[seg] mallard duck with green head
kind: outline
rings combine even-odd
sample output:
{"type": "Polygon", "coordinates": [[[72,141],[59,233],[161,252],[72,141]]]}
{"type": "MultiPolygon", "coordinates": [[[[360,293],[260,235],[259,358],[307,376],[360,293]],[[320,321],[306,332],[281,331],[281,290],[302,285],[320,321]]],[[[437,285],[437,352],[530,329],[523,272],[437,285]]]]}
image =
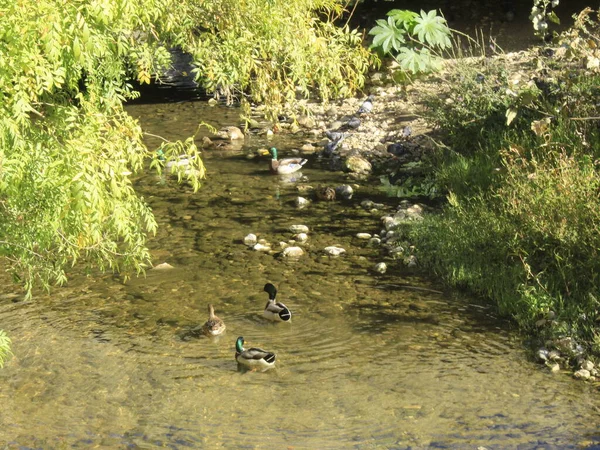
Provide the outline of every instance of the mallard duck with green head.
{"type": "Polygon", "coordinates": [[[208,308],[209,317],[207,321],[202,327],[202,333],[208,336],[217,336],[221,334],[225,331],[226,327],[224,323],[220,318],[215,315],[213,305],[209,303],[208,308]]]}
{"type": "Polygon", "coordinates": [[[244,338],[240,336],[236,341],[236,349],[235,358],[238,364],[245,366],[252,369],[261,369],[265,370],[274,366],[276,358],[275,354],[259,348],[253,348],[246,349],[243,347],[244,343],[244,338]]]}
{"type": "Polygon", "coordinates": [[[307,160],[302,158],[288,158],[279,160],[277,156],[277,149],[273,146],[269,151],[271,155],[272,159],[270,161],[270,171],[273,173],[283,175],[290,174],[296,172],[300,170],[304,164],[306,164],[307,160]]]}
{"type": "Polygon", "coordinates": [[[292,316],[291,312],[283,303],[276,301],[277,290],[272,283],[266,283],[263,290],[269,294],[269,299],[267,303],[263,312],[263,316],[268,319],[274,321],[286,322],[290,322],[292,316]]]}

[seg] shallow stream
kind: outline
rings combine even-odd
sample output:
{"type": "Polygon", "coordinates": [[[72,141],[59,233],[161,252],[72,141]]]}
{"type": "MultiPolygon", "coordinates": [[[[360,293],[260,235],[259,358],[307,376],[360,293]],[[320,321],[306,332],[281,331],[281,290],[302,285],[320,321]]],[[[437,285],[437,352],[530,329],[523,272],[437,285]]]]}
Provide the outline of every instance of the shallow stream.
{"type": "MultiPolygon", "coordinates": [[[[442,289],[392,260],[387,274],[376,275],[370,270],[383,257],[354,237],[357,232],[378,233],[382,215],[395,209],[397,200],[382,198],[376,187],[362,186],[350,202],[316,202],[302,211],[294,207],[298,183],[283,183],[268,172],[267,159],[245,157],[266,142],[251,137],[239,151],[219,149],[203,152],[208,176],[199,192],[151,174],[139,180],[139,189],[153,209],[161,228],[149,244],[156,264],[168,261],[175,269],[149,271],[146,277],[124,283],[115,275],[73,273],[68,285],[24,303],[18,289],[8,284],[0,296],[0,326],[12,337],[14,356],[0,373],[0,444],[5,448],[271,448],[276,449],[403,448],[589,448],[600,443],[600,400],[594,387],[561,374],[552,374],[530,360],[521,337],[480,304],[442,289]],[[288,226],[301,223],[309,226],[308,254],[293,262],[250,250],[241,241],[251,231],[275,245],[291,238],[288,226]],[[239,372],[234,359],[235,337],[244,336],[248,346],[260,346],[277,354],[276,368],[267,372],[239,372]],[[268,296],[261,290],[267,280],[278,286],[280,299],[293,311],[292,323],[269,324],[260,315],[268,296]],[[226,335],[216,339],[192,336],[190,330],[205,321],[208,302],[227,325],[226,335]],[[386,202],[388,208],[372,214],[359,205],[365,198],[386,202]],[[323,255],[323,247],[341,245],[348,253],[336,258],[323,255]]],[[[237,111],[196,102],[129,106],[148,131],[171,139],[188,137],[202,118],[218,126],[237,122],[237,111]]],[[[343,175],[322,170],[315,158],[302,170],[310,185],[344,183],[343,175]]],[[[276,142],[283,157],[289,154],[294,142],[276,142]]]]}

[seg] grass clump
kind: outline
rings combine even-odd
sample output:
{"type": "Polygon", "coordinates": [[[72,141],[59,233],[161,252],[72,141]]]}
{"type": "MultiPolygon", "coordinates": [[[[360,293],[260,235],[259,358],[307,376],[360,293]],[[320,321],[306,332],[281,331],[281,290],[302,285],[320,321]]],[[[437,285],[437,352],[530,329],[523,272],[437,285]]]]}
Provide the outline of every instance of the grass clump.
{"type": "Polygon", "coordinates": [[[441,213],[431,216],[411,229],[411,238],[418,248],[420,260],[455,286],[463,287],[492,299],[501,313],[511,316],[524,328],[533,332],[543,339],[569,337],[596,353],[600,350],[597,322],[600,316],[600,205],[600,105],[598,98],[600,79],[594,42],[599,26],[596,14],[587,9],[578,17],[574,28],[562,36],[561,46],[551,49],[537,49],[525,55],[463,60],[446,73],[445,96],[429,99],[429,118],[444,134],[447,147],[433,158],[438,188],[447,193],[448,203],[441,213]]]}

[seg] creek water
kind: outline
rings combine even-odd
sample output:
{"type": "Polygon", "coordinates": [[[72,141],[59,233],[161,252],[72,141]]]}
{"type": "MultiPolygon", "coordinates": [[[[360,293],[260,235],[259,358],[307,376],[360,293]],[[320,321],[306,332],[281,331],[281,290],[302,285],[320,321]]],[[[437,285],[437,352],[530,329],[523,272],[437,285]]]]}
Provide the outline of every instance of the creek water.
{"type": "MultiPolygon", "coordinates": [[[[598,396],[594,387],[561,374],[553,374],[531,361],[521,338],[487,308],[457,294],[449,293],[391,260],[386,275],[373,274],[370,268],[384,257],[354,237],[357,232],[379,232],[381,215],[396,208],[397,200],[382,198],[375,186],[360,186],[352,201],[316,202],[302,211],[293,207],[298,185],[346,182],[343,175],[322,170],[317,160],[311,158],[303,173],[309,180],[289,184],[268,173],[266,159],[245,156],[266,143],[255,136],[236,150],[207,150],[202,154],[209,174],[199,193],[166,177],[147,174],[138,180],[138,189],[153,208],[161,229],[149,242],[155,264],[168,262],[174,269],[149,271],[146,276],[123,283],[116,275],[71,273],[68,285],[23,302],[19,291],[7,282],[0,298],[0,326],[12,337],[14,356],[0,372],[0,443],[5,448],[300,448],[321,449],[354,448],[589,448],[600,444],[598,396]],[[291,238],[288,226],[305,223],[310,229],[306,255],[293,262],[251,250],[241,241],[251,231],[275,245],[291,238]],[[277,353],[276,368],[266,372],[239,372],[234,359],[235,337],[244,336],[248,346],[258,346],[277,353]],[[261,290],[268,280],[279,288],[279,297],[293,312],[292,323],[269,323],[260,316],[268,295],[261,290]],[[205,321],[209,302],[228,326],[225,335],[215,339],[194,336],[190,330],[205,321]],[[375,213],[359,205],[366,197],[388,205],[375,213]],[[348,253],[336,258],[323,255],[323,247],[341,245],[348,253]]],[[[202,118],[217,126],[237,122],[237,111],[195,102],[128,106],[147,131],[172,139],[188,137],[202,118]]],[[[285,157],[295,142],[275,141],[285,157]]]]}

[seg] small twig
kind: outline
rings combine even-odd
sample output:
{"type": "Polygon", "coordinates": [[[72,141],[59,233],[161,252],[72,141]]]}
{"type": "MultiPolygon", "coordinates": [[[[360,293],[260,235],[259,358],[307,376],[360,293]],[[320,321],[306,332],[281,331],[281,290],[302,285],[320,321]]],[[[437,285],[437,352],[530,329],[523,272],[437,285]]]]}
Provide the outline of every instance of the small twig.
{"type": "Polygon", "coordinates": [[[148,136],[153,137],[160,139],[165,142],[171,142],[165,138],[162,137],[162,136],[147,132],[144,132],[144,134],[148,136]]]}
{"type": "Polygon", "coordinates": [[[600,117],[576,117],[574,118],[569,118],[569,120],[580,121],[585,121],[600,120],[600,117]]]}
{"type": "Polygon", "coordinates": [[[0,245],[6,245],[8,246],[17,247],[27,251],[36,256],[42,259],[44,258],[44,256],[22,245],[14,243],[8,241],[0,240],[0,245]]]}
{"type": "Polygon", "coordinates": [[[349,22],[353,15],[359,2],[356,0],[354,5],[351,11],[345,24],[344,23],[344,27],[348,26],[349,22]]]}

